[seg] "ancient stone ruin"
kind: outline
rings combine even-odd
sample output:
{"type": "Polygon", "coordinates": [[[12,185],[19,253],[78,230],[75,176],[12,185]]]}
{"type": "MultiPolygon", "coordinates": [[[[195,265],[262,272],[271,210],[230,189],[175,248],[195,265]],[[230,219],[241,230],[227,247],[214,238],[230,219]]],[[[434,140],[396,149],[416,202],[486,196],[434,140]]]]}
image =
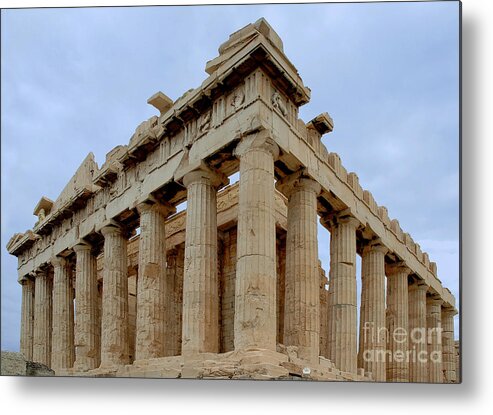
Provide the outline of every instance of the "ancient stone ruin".
{"type": "Polygon", "coordinates": [[[333,121],[326,112],[306,123],[298,118],[299,107],[309,102],[310,92],[284,53],[281,39],[263,18],[233,33],[219,49],[219,56],[206,64],[207,80],[174,102],[160,91],[148,100],[160,113],[141,123],[127,144],[112,149],[100,168],[90,153],[55,202],[43,196],[33,211],[38,219],[32,230],[12,236],[7,250],[18,258],[18,279],[22,287],[21,351],[25,358],[51,367],[57,375],[199,378],[295,379],[455,383],[458,379],[453,317],[456,313],[454,296],[438,279],[436,265],[412,238],[359,183],[357,174],[345,170],[338,155],[328,152],[320,138],[333,130],[333,121]],[[330,246],[317,246],[317,221],[330,231],[330,246]],[[318,250],[331,250],[328,280],[318,258],[318,250]],[[362,276],[356,276],[356,255],[362,258],[362,276]],[[239,183],[230,186],[228,177],[238,171],[239,183]],[[358,311],[356,286],[361,281],[361,306],[358,311]],[[186,201],[186,210],[176,213],[176,206],[186,201]]]}

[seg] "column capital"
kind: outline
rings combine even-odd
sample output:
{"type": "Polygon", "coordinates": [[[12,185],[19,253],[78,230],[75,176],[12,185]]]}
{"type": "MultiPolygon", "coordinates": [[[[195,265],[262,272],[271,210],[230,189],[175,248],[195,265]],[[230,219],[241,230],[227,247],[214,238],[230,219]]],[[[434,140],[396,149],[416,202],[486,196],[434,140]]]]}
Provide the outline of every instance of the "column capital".
{"type": "Polygon", "coordinates": [[[440,306],[443,304],[443,300],[441,298],[433,296],[430,296],[426,298],[427,305],[428,304],[434,306],[440,306]]]}
{"type": "Polygon", "coordinates": [[[194,162],[190,162],[186,158],[175,172],[174,179],[177,182],[182,183],[186,188],[192,183],[202,180],[206,180],[210,181],[211,185],[217,188],[225,186],[230,183],[228,177],[221,172],[211,167],[203,160],[199,160],[194,162]]]}
{"type": "Polygon", "coordinates": [[[429,287],[428,286],[423,280],[419,280],[408,286],[410,292],[411,291],[423,291],[426,293],[429,287]]]}
{"type": "Polygon", "coordinates": [[[386,272],[387,276],[391,276],[399,274],[403,274],[410,275],[412,271],[411,270],[403,261],[402,261],[392,264],[386,264],[386,272]]]}
{"type": "Polygon", "coordinates": [[[91,251],[92,249],[92,245],[88,243],[84,242],[80,241],[82,242],[78,242],[75,246],[74,244],[73,248],[72,248],[77,255],[80,252],[91,251]]]}
{"type": "Polygon", "coordinates": [[[68,261],[67,260],[66,258],[59,256],[55,256],[50,259],[50,262],[55,268],[60,267],[66,266],[68,261]]]}
{"type": "Polygon", "coordinates": [[[185,187],[197,182],[204,181],[204,180],[210,183],[213,187],[218,188],[226,185],[229,183],[229,179],[222,173],[214,169],[207,167],[205,165],[197,169],[187,172],[183,177],[183,183],[185,187]]]}
{"type": "Polygon", "coordinates": [[[35,278],[43,278],[48,276],[48,270],[45,268],[38,268],[32,272],[32,274],[34,277],[35,278]]]}
{"type": "Polygon", "coordinates": [[[321,223],[325,225],[330,229],[340,224],[347,224],[350,226],[354,227],[355,231],[362,223],[350,213],[348,209],[344,209],[346,210],[331,213],[321,219],[321,223]]]}
{"type": "Polygon", "coordinates": [[[123,229],[120,225],[113,221],[109,223],[104,225],[100,230],[100,231],[104,237],[111,235],[118,234],[122,234],[124,230],[123,229]]]}
{"type": "Polygon", "coordinates": [[[272,156],[275,161],[279,156],[280,151],[279,147],[276,142],[272,139],[270,130],[265,129],[258,132],[250,134],[242,139],[235,149],[233,153],[236,157],[241,157],[248,152],[255,149],[259,150],[263,150],[269,152],[272,156]]]}
{"type": "Polygon", "coordinates": [[[304,170],[299,170],[277,181],[276,186],[277,190],[284,194],[288,199],[294,190],[305,190],[314,192],[317,196],[321,191],[321,185],[315,180],[311,178],[305,174],[304,170]]]}
{"type": "Polygon", "coordinates": [[[178,256],[179,251],[177,247],[175,245],[175,247],[168,249],[166,253],[167,257],[173,260],[178,256]]]}
{"type": "Polygon", "coordinates": [[[24,285],[30,283],[32,283],[33,277],[31,274],[26,274],[19,278],[18,281],[20,285],[24,285]]]}
{"type": "Polygon", "coordinates": [[[140,216],[145,212],[152,211],[152,210],[156,211],[162,215],[163,217],[167,217],[176,212],[175,206],[165,202],[164,203],[156,201],[152,197],[146,200],[137,204],[136,208],[140,216]]]}
{"type": "Polygon", "coordinates": [[[385,246],[379,238],[368,242],[364,247],[363,249],[363,253],[375,252],[379,252],[384,254],[384,255],[388,253],[389,249],[385,246]]]}
{"type": "Polygon", "coordinates": [[[458,312],[455,308],[451,307],[446,307],[442,308],[442,314],[443,314],[448,317],[452,317],[459,313],[458,312]]]}

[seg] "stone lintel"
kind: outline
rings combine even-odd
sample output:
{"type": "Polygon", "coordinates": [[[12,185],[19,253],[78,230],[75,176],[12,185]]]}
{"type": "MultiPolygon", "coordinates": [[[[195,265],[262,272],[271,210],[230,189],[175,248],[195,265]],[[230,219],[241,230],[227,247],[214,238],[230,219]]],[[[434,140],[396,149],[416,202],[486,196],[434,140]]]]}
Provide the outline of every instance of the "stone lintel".
{"type": "Polygon", "coordinates": [[[173,100],[171,99],[161,91],[158,91],[147,100],[147,103],[159,110],[161,115],[165,114],[173,105],[173,100]]]}
{"type": "Polygon", "coordinates": [[[318,132],[320,137],[327,133],[333,132],[334,124],[333,120],[327,112],[323,112],[325,113],[320,114],[307,123],[306,126],[308,129],[312,129],[318,132]]]}
{"type": "Polygon", "coordinates": [[[34,209],[33,215],[40,217],[39,216],[42,210],[44,210],[44,214],[47,215],[50,213],[54,203],[52,200],[44,196],[42,196],[40,200],[34,209]]]}

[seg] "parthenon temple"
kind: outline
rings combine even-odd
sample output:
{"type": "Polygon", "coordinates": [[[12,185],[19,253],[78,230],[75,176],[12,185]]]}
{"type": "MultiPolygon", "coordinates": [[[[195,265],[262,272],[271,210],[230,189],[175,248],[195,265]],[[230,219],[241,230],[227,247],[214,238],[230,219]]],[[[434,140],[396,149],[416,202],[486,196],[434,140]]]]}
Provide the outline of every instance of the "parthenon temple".
{"type": "Polygon", "coordinates": [[[20,350],[26,359],[45,364],[61,376],[253,379],[293,379],[449,383],[460,382],[454,335],[455,298],[438,278],[436,265],[414,240],[360,184],[357,174],[345,170],[337,153],[329,152],[320,139],[334,129],[333,119],[325,112],[306,123],[298,117],[299,108],[310,101],[310,91],[284,52],[282,40],[263,17],[230,35],[219,48],[219,56],[206,63],[207,80],[174,101],[159,91],[147,100],[159,113],[139,125],[127,144],[110,150],[100,168],[90,152],[56,200],[42,196],[33,213],[38,217],[33,229],[13,235],[6,248],[18,259],[18,281],[22,287],[20,350]],[[330,234],[330,247],[318,243],[319,222],[330,234]],[[319,259],[319,252],[330,253],[330,266],[326,273],[319,259]],[[361,275],[357,275],[356,257],[361,256],[361,275]],[[232,175],[239,177],[237,184],[229,184],[232,175]]]}

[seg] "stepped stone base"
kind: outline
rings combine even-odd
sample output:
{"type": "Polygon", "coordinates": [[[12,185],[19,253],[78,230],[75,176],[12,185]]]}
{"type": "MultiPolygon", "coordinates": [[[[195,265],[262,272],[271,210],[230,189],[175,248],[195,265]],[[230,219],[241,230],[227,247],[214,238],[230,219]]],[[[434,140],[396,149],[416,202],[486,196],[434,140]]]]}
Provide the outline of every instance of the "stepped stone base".
{"type": "Polygon", "coordinates": [[[1,351],[1,376],[54,376],[55,372],[43,364],[25,360],[24,356],[20,353],[15,352],[1,351]]]}
{"type": "Polygon", "coordinates": [[[336,369],[331,361],[323,357],[319,358],[318,364],[312,364],[308,366],[306,362],[297,357],[297,351],[295,347],[285,347],[280,345],[277,352],[264,349],[250,349],[217,354],[213,353],[205,353],[148,359],[134,362],[130,365],[120,366],[112,368],[99,368],[82,373],[71,370],[58,371],[56,375],[67,376],[111,377],[162,378],[205,379],[241,379],[264,380],[310,380],[333,381],[373,381],[370,375],[363,375],[361,370],[356,374],[346,373],[336,369]]]}

